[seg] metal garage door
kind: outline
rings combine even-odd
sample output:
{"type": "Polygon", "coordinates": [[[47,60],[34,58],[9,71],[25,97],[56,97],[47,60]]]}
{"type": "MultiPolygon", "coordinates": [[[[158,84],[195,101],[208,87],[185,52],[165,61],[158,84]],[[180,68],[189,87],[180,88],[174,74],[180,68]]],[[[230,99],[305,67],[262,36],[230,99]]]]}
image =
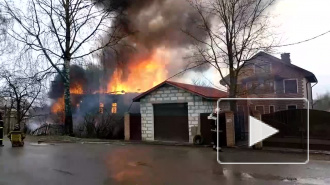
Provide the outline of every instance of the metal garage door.
{"type": "Polygon", "coordinates": [[[154,136],[155,140],[172,141],[189,142],[188,119],[188,107],[187,103],[174,103],[172,104],[154,104],[154,136]]]}

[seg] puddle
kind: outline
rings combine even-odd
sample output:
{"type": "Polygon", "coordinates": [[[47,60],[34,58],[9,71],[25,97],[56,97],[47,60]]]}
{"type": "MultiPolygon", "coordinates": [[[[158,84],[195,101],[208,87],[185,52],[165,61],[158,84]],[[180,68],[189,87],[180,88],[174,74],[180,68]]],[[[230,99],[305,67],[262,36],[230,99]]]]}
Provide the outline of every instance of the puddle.
{"type": "Polygon", "coordinates": [[[246,178],[253,179],[253,176],[249,175],[251,174],[245,173],[241,173],[241,177],[246,178]]]}
{"type": "Polygon", "coordinates": [[[298,178],[296,182],[300,184],[316,185],[320,185],[329,184],[329,181],[326,182],[326,180],[311,178],[298,178]]]}
{"type": "Polygon", "coordinates": [[[54,145],[56,144],[46,143],[30,143],[30,145],[35,146],[43,146],[54,145]]]}
{"type": "Polygon", "coordinates": [[[248,180],[248,179],[265,180],[265,181],[270,180],[278,181],[293,182],[297,182],[297,178],[293,177],[285,177],[277,176],[269,174],[258,174],[252,173],[240,172],[236,172],[231,170],[225,169],[223,169],[223,175],[228,178],[235,177],[233,178],[238,178],[248,180]]]}
{"type": "Polygon", "coordinates": [[[260,180],[271,181],[269,180],[276,181],[289,182],[297,184],[315,185],[319,185],[330,184],[330,179],[326,180],[327,179],[309,178],[303,178],[289,177],[285,177],[268,174],[260,174],[241,172],[237,172],[227,169],[224,168],[223,171],[223,176],[225,176],[227,178],[239,178],[243,180],[260,180]]]}

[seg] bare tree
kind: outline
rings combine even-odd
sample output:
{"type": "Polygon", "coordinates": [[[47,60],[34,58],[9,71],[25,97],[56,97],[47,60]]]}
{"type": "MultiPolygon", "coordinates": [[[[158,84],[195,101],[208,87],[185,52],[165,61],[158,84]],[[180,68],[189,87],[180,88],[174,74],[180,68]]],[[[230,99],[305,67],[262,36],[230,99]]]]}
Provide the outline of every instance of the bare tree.
{"type": "Polygon", "coordinates": [[[5,16],[2,9],[0,9],[0,55],[2,55],[6,52],[4,51],[8,52],[10,50],[9,48],[7,36],[7,30],[9,27],[11,22],[9,18],[5,16]]]}
{"type": "MultiPolygon", "coordinates": [[[[193,39],[195,53],[194,51],[195,62],[202,63],[207,63],[218,71],[222,79],[229,88],[229,97],[236,98],[238,91],[237,84],[237,80],[241,70],[246,62],[260,50],[269,51],[274,45],[275,36],[270,31],[270,25],[268,21],[269,16],[267,15],[266,10],[273,4],[275,0],[188,0],[193,8],[199,13],[199,17],[201,21],[197,22],[197,28],[201,29],[207,36],[207,38],[202,40],[187,30],[182,30],[193,39]],[[225,78],[226,74],[225,68],[229,69],[229,78],[225,78]]],[[[236,104],[234,101],[230,101],[230,109],[234,111],[236,108],[236,104]]]]}
{"type": "Polygon", "coordinates": [[[84,117],[84,121],[83,125],[84,127],[85,128],[81,129],[86,131],[86,136],[88,137],[92,137],[96,136],[97,138],[101,138],[114,139],[115,133],[115,128],[119,126],[120,122],[123,119],[117,117],[108,110],[104,109],[102,113],[100,112],[90,112],[85,114],[84,117]]]}
{"type": "Polygon", "coordinates": [[[3,0],[3,7],[6,11],[16,22],[15,29],[10,30],[10,35],[17,40],[25,45],[25,50],[32,50],[35,54],[44,58],[45,63],[39,65],[49,65],[49,70],[54,69],[63,78],[64,86],[65,118],[66,133],[72,135],[73,129],[70,90],[70,66],[73,62],[83,58],[106,47],[113,48],[123,36],[116,31],[120,29],[112,21],[117,15],[111,11],[105,11],[96,6],[92,1],[80,0],[28,0],[26,4],[27,9],[23,10],[19,8],[15,8],[15,2],[8,0],[3,0]],[[96,44],[95,40],[102,40],[101,44],[96,44]]]}
{"type": "Polygon", "coordinates": [[[330,93],[328,92],[326,92],[326,93],[317,97],[314,101],[313,105],[312,105],[314,109],[327,111],[330,112],[330,93]]]}
{"type": "Polygon", "coordinates": [[[27,118],[29,111],[30,110],[40,94],[42,89],[41,79],[37,78],[37,76],[28,77],[27,74],[21,71],[10,72],[5,70],[0,72],[0,78],[4,80],[5,83],[3,83],[1,89],[0,94],[4,97],[11,102],[9,115],[11,114],[11,110],[15,110],[16,114],[16,122],[20,127],[23,122],[25,118],[27,118]]]}

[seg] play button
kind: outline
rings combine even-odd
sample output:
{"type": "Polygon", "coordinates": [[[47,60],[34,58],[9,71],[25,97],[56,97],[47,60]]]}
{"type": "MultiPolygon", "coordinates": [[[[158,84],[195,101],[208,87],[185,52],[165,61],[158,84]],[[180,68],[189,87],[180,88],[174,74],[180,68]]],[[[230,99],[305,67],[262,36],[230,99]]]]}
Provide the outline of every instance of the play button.
{"type": "Polygon", "coordinates": [[[255,118],[251,116],[249,116],[249,145],[250,147],[263,140],[279,132],[278,130],[270,126],[255,118]]]}

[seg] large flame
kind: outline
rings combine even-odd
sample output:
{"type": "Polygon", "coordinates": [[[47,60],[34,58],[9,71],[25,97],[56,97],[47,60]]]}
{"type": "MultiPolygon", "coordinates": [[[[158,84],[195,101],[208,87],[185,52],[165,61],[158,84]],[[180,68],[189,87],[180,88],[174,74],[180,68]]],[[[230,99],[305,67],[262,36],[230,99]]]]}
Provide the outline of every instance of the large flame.
{"type": "Polygon", "coordinates": [[[60,112],[64,112],[64,97],[61,97],[60,99],[59,97],[55,103],[54,102],[51,108],[51,112],[54,113],[60,112]]]}
{"type": "Polygon", "coordinates": [[[70,88],[70,93],[73,94],[83,94],[83,92],[84,94],[83,89],[81,84],[76,84],[71,87],[70,88]]]}
{"type": "Polygon", "coordinates": [[[156,51],[155,54],[148,59],[141,61],[136,62],[131,64],[128,68],[129,73],[127,77],[123,81],[123,72],[119,67],[115,70],[107,86],[107,93],[119,94],[127,92],[143,92],[149,89],[165,80],[167,76],[166,66],[168,62],[167,56],[164,56],[165,53],[161,51],[156,51]]]}
{"type": "MultiPolygon", "coordinates": [[[[155,51],[153,55],[141,61],[132,62],[125,71],[129,73],[124,75],[128,77],[123,79],[124,71],[120,68],[115,69],[107,85],[106,93],[117,94],[123,94],[127,92],[143,92],[162,82],[166,79],[168,73],[166,67],[169,61],[169,53],[164,49],[160,49],[155,51]]],[[[65,105],[64,102],[64,96],[57,99],[57,101],[52,105],[51,110],[54,113],[64,112],[65,105]]],[[[70,89],[70,94],[84,94],[83,88],[81,84],[74,83],[76,84],[71,84],[70,89]]],[[[104,93],[104,90],[94,92],[97,93],[104,93]]],[[[101,101],[100,107],[104,106],[101,101]]]]}
{"type": "MultiPolygon", "coordinates": [[[[55,103],[54,102],[51,108],[51,112],[54,113],[64,112],[65,105],[64,102],[64,94],[63,96],[57,99],[55,103]]],[[[83,89],[81,84],[76,83],[72,85],[71,85],[70,89],[70,93],[73,94],[84,94],[83,89]]]]}

